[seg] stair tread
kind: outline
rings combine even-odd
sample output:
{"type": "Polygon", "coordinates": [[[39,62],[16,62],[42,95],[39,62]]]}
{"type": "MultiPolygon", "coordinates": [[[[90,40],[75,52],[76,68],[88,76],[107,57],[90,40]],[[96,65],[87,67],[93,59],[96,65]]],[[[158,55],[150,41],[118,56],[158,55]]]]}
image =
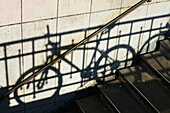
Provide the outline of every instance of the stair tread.
{"type": "Polygon", "coordinates": [[[78,105],[82,108],[85,113],[111,113],[111,111],[109,109],[101,99],[99,95],[94,95],[90,96],[77,100],[76,101],[78,105]]]}
{"type": "Polygon", "coordinates": [[[143,55],[147,62],[150,64],[161,73],[169,80],[170,80],[170,60],[169,60],[159,51],[151,53],[150,53],[143,55]]]}
{"type": "Polygon", "coordinates": [[[69,105],[64,106],[61,108],[60,109],[57,113],[82,113],[82,112],[79,108],[75,102],[72,102],[68,104],[69,105]],[[67,108],[67,109],[66,110],[66,108],[67,108]]]}
{"type": "Polygon", "coordinates": [[[138,66],[134,66],[121,70],[120,69],[121,74],[132,83],[133,83],[134,86],[149,100],[158,110],[162,111],[166,110],[170,108],[170,91],[163,86],[159,81],[155,79],[149,74],[142,69],[143,68],[137,65],[138,66]]]}
{"type": "Polygon", "coordinates": [[[142,113],[146,112],[144,107],[140,104],[139,100],[138,100],[132,95],[131,94],[123,85],[122,87],[122,85],[118,80],[116,81],[115,81],[108,83],[103,84],[98,86],[101,91],[109,98],[112,102],[120,111],[120,112],[127,113],[125,112],[133,113],[140,112],[142,113]]]}

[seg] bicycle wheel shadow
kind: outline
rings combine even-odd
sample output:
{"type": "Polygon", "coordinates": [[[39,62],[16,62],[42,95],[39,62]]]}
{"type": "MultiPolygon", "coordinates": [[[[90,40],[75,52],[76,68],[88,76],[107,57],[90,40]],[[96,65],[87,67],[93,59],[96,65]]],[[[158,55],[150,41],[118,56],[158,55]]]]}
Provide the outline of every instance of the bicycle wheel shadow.
{"type": "MultiPolygon", "coordinates": [[[[66,62],[71,68],[75,68],[78,70],[74,71],[74,70],[69,73],[63,74],[60,69],[61,67],[60,63],[57,63],[58,66],[55,67],[51,66],[31,81],[26,84],[21,88],[16,89],[16,91],[12,94],[15,96],[6,99],[2,104],[1,109],[6,108],[3,110],[8,109],[10,113],[10,111],[9,100],[13,100],[17,101],[18,106],[15,107],[18,109],[17,107],[21,107],[20,110],[25,110],[30,108],[34,110],[38,109],[38,105],[42,112],[43,111],[45,110],[49,112],[51,108],[56,109],[64,103],[71,99],[75,96],[75,92],[70,92],[63,94],[59,93],[63,87],[71,86],[77,84],[85,85],[83,83],[90,80],[97,80],[98,82],[102,82],[107,78],[105,77],[112,76],[115,72],[116,70],[129,65],[135,63],[136,59],[141,53],[145,52],[147,52],[142,50],[147,50],[148,46],[153,39],[154,39],[161,34],[165,33],[161,31],[161,33],[149,38],[143,45],[137,54],[136,51],[129,43],[127,44],[122,44],[118,43],[118,44],[111,47],[109,48],[108,46],[107,50],[103,51],[97,48],[97,44],[93,49],[96,51],[101,52],[101,53],[100,57],[99,55],[96,61],[92,61],[94,65],[88,65],[85,69],[79,70],[73,62],[66,59],[67,58],[63,59],[63,62],[66,62]],[[72,83],[68,84],[64,84],[65,80],[62,79],[66,76],[68,76],[73,74],[75,73],[80,73],[79,75],[81,79],[81,81],[76,81],[72,83]],[[125,50],[125,58],[123,59],[119,59],[118,53],[122,51],[123,54],[125,50]],[[113,54],[116,54],[113,59],[113,54]],[[46,85],[48,86],[50,87],[46,87],[46,85]],[[49,84],[52,83],[54,84],[49,84]]],[[[44,50],[47,54],[47,52],[51,52],[53,49],[52,56],[52,57],[56,55],[56,56],[60,55],[60,50],[65,49],[67,49],[73,46],[75,44],[67,45],[61,48],[61,45],[57,46],[58,42],[57,43],[53,43],[49,41],[48,40],[48,44],[52,45],[52,48],[44,50]]],[[[37,72],[35,71],[42,67],[41,65],[39,66],[34,66],[26,71],[20,77],[16,83],[16,85],[20,83],[21,81],[32,73],[37,72]]],[[[91,42],[89,40],[88,44],[93,42],[97,43],[101,42],[101,44],[103,40],[108,40],[110,41],[111,39],[118,38],[117,39],[119,43],[120,37],[121,37],[125,36],[120,33],[119,36],[112,37],[108,35],[108,37],[104,39],[99,40],[95,40],[91,42]]],[[[48,31],[47,35],[43,36],[46,38],[50,38],[52,36],[49,32],[48,25],[47,27],[48,31]]],[[[85,47],[81,48],[77,50],[86,51],[90,49],[86,47],[85,47]]],[[[112,28],[109,28],[106,34],[110,34],[109,33],[112,28]]],[[[140,74],[136,80],[141,80],[140,74]]],[[[130,33],[125,35],[133,35],[132,31],[130,33]]],[[[48,62],[49,58],[46,56],[47,61],[45,64],[48,62]]],[[[139,34],[143,33],[143,31],[142,31],[137,34],[139,34]]],[[[4,88],[5,92],[8,88],[4,88]]],[[[34,52],[30,54],[37,54],[34,52]]],[[[80,31],[82,30],[78,30],[78,32],[80,31]]],[[[61,33],[59,36],[62,35],[61,33]]],[[[60,40],[59,43],[60,44],[60,40]]]]}
{"type": "MultiPolygon", "coordinates": [[[[161,36],[167,36],[170,31],[169,28],[169,24],[168,22],[165,26],[166,30],[167,29],[169,30],[161,31],[151,37],[150,37],[144,42],[140,48],[140,50],[138,46],[139,51],[138,49],[137,53],[136,50],[132,47],[129,45],[123,44],[119,44],[110,48],[106,51],[102,53],[102,54],[99,58],[95,63],[94,69],[91,69],[90,71],[90,66],[88,66],[86,71],[84,72],[84,76],[82,76],[82,78],[84,77],[87,81],[94,80],[98,80],[92,84],[93,87],[96,83],[101,83],[105,81],[105,79],[109,76],[114,76],[116,77],[112,77],[111,80],[119,78],[116,75],[115,76],[116,70],[117,70],[125,68],[129,66],[138,64],[138,60],[140,55],[155,51],[157,51],[159,47],[159,41],[165,39],[165,38],[161,36]],[[126,53],[127,51],[126,58],[127,59],[121,60],[117,60],[117,58],[113,59],[109,58],[114,56],[111,56],[113,51],[119,51],[120,53],[119,49],[124,49],[126,53]],[[128,59],[128,55],[129,53],[131,57],[129,58],[128,59]]],[[[138,82],[142,80],[142,76],[140,73],[138,76],[134,76],[134,82],[138,82]]],[[[141,70],[140,69],[137,65],[135,68],[135,71],[141,70]]],[[[160,27],[161,29],[162,24],[161,22],[160,27]]],[[[129,71],[132,73],[132,72],[130,69],[129,71]]],[[[124,76],[129,76],[128,74],[124,76]]],[[[115,53],[117,52],[113,52],[115,53]]]]}

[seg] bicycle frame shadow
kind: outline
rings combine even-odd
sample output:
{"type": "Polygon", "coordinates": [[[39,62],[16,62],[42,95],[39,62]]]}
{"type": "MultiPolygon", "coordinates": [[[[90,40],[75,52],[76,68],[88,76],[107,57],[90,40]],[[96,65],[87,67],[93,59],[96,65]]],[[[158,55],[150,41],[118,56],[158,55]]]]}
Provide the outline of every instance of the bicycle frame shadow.
{"type": "MultiPolygon", "coordinates": [[[[141,47],[137,47],[138,51],[130,45],[131,35],[139,35],[139,40],[142,34],[146,32],[151,32],[154,30],[159,30],[167,28],[167,26],[161,26],[158,28],[152,28],[148,30],[142,30],[142,29],[138,32],[133,32],[132,29],[126,34],[121,34],[122,30],[118,30],[117,36],[111,36],[110,33],[116,26],[120,26],[126,24],[130,24],[132,27],[135,22],[145,21],[151,19],[153,20],[158,18],[170,16],[168,15],[164,15],[162,16],[142,19],[129,21],[125,22],[121,22],[109,27],[107,30],[96,36],[94,40],[91,40],[86,44],[82,47],[78,48],[75,52],[71,53],[69,57],[64,57],[62,61],[48,68],[43,72],[22,87],[18,89],[14,92],[12,97],[8,97],[3,103],[4,108],[8,107],[9,112],[13,111],[17,111],[24,110],[27,108],[34,108],[42,105],[47,107],[42,108],[47,111],[51,108],[56,109],[63,105],[65,101],[66,102],[76,96],[74,91],[63,93],[61,93],[63,87],[70,87],[76,85],[82,88],[88,81],[95,80],[98,82],[104,82],[106,78],[113,75],[117,69],[123,68],[129,66],[134,63],[140,54],[143,53],[149,52],[149,45],[153,45],[150,42],[158,37],[164,33],[164,31],[156,35],[149,37],[141,47]],[[74,62],[75,61],[74,56],[76,51],[81,51],[82,53],[81,67],[74,62]],[[63,62],[69,66],[68,72],[63,72],[61,68],[62,68],[63,62]],[[121,44],[121,38],[128,36],[128,44],[121,44]],[[73,80],[76,76],[80,76],[78,80],[71,83],[66,83],[67,80],[73,80]],[[17,103],[17,105],[13,107],[9,106],[11,100],[15,100],[17,103]],[[87,59],[86,54],[90,51],[93,51],[90,57],[88,57],[90,61],[86,61],[87,59]],[[116,40],[116,45],[108,45],[112,40],[116,40]],[[123,59],[119,59],[121,51],[125,57],[123,59]],[[100,45],[105,44],[105,50],[102,50],[100,45]],[[40,94],[45,95],[45,98],[39,98],[40,94]],[[47,96],[49,92],[52,95],[47,96]],[[94,46],[90,46],[91,43],[94,46]],[[50,86],[51,82],[53,84],[50,86]],[[146,48],[144,52],[144,48],[146,48]]],[[[20,73],[20,76],[17,80],[15,85],[19,84],[22,80],[26,78],[33,73],[40,69],[43,65],[48,63],[58,56],[61,56],[62,51],[66,50],[70,48],[76,44],[74,40],[72,40],[72,43],[67,45],[62,46],[62,36],[74,33],[81,32],[85,32],[84,38],[86,36],[88,31],[96,29],[102,27],[102,26],[93,27],[88,29],[87,28],[63,33],[54,34],[50,34],[49,26],[47,26],[47,33],[43,36],[30,38],[26,40],[19,41],[1,44],[0,43],[0,47],[4,47],[4,52],[6,53],[6,49],[8,45],[13,45],[17,43],[21,43],[32,42],[32,52],[23,54],[20,49],[18,55],[9,57],[5,54],[5,57],[0,59],[0,61],[5,61],[6,66],[5,66],[8,71],[8,66],[7,60],[17,58],[20,65],[23,57],[31,55],[33,62],[32,68],[30,68],[23,73],[24,74],[20,73]],[[47,40],[45,45],[45,49],[37,51],[34,50],[35,46],[35,41],[43,39],[47,40]],[[45,63],[42,65],[35,65],[35,55],[40,53],[45,54],[45,63]],[[50,41],[54,37],[58,37],[56,41],[50,41]]],[[[6,70],[6,76],[7,80],[9,75],[6,70]]],[[[6,92],[10,85],[3,89],[5,89],[6,92]]],[[[20,71],[21,73],[21,65],[20,67],[20,71]]],[[[141,79],[139,77],[137,80],[141,79]]],[[[140,45],[138,42],[138,46],[140,45]]]]}

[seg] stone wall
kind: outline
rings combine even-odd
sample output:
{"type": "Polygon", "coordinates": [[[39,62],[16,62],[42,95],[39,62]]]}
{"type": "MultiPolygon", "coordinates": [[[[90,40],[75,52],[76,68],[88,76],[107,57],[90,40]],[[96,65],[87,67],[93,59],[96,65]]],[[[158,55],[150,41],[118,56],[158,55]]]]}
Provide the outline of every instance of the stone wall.
{"type": "MultiPolygon", "coordinates": [[[[93,85],[96,82],[93,80],[105,80],[107,75],[112,71],[114,73],[117,68],[131,65],[136,55],[154,50],[155,45],[154,41],[161,39],[160,34],[164,33],[164,31],[168,29],[170,17],[170,4],[169,0],[152,0],[152,3],[146,3],[130,14],[122,19],[117,23],[95,37],[86,44],[82,46],[77,50],[67,56],[60,62],[53,65],[47,70],[36,77],[30,82],[14,92],[6,99],[0,103],[0,111],[9,112],[27,113],[32,112],[46,112],[54,108],[58,108],[74,96],[74,91],[75,91],[87,84],[93,85]]],[[[1,89],[7,89],[12,86],[19,83],[24,78],[30,75],[52,59],[56,57],[93,32],[121,13],[134,4],[138,2],[137,0],[0,0],[0,15],[0,83],[1,89]]]]}

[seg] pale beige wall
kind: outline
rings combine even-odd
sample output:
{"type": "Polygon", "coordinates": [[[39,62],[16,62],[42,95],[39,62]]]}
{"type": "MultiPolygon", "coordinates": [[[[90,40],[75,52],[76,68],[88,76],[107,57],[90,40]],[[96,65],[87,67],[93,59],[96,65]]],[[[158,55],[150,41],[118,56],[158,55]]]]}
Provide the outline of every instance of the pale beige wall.
{"type": "MultiPolygon", "coordinates": [[[[52,53],[50,49],[56,47],[57,49],[57,54],[59,54],[59,49],[61,49],[60,53],[63,53],[71,45],[78,42],[101,26],[105,24],[113,18],[118,15],[129,7],[139,1],[136,0],[11,0],[0,0],[0,15],[0,83],[1,87],[5,87],[13,85],[19,82],[23,74],[33,71],[33,67],[38,68],[39,65],[43,65],[47,59],[52,53]],[[48,39],[53,43],[53,47],[49,46],[47,51],[46,44],[50,44],[48,39]],[[87,29],[91,28],[91,30],[87,29]]],[[[9,100],[9,106],[7,103],[2,105],[0,109],[7,110],[7,109],[13,112],[30,112],[34,110],[41,111],[45,111],[55,104],[59,106],[70,98],[66,95],[79,89],[81,81],[83,83],[94,75],[95,71],[94,66],[100,66],[106,63],[110,63],[108,59],[105,63],[104,54],[108,52],[108,56],[111,57],[111,62],[125,60],[129,59],[140,50],[149,38],[154,38],[149,43],[153,42],[160,37],[153,37],[166,29],[161,27],[165,27],[169,21],[170,9],[170,4],[169,0],[152,0],[152,3],[146,3],[142,6],[124,18],[120,20],[120,25],[117,25],[103,34],[99,34],[97,38],[101,38],[99,46],[95,50],[97,37],[95,37],[87,45],[82,47],[66,57],[67,61],[61,61],[61,63],[54,64],[48,73],[47,78],[48,82],[45,81],[42,89],[39,84],[40,79],[42,82],[41,74],[34,79],[34,85],[31,81],[30,85],[24,85],[22,89],[18,89],[15,93],[11,94],[9,100]],[[90,71],[84,71],[85,74],[81,74],[81,70],[90,68],[90,71]],[[97,50],[95,59],[93,55],[97,50]],[[118,49],[115,47],[121,47],[118,49]],[[127,54],[127,49],[129,53],[127,54]]],[[[126,66],[131,64],[131,61],[126,62],[121,62],[120,67],[126,66]]],[[[102,76],[102,69],[98,70],[98,77],[102,76]]],[[[156,45],[152,44],[149,49],[151,51],[156,45]]],[[[144,48],[143,52],[146,52],[147,48],[144,48]]],[[[110,66],[106,69],[109,70],[110,66]]]]}

